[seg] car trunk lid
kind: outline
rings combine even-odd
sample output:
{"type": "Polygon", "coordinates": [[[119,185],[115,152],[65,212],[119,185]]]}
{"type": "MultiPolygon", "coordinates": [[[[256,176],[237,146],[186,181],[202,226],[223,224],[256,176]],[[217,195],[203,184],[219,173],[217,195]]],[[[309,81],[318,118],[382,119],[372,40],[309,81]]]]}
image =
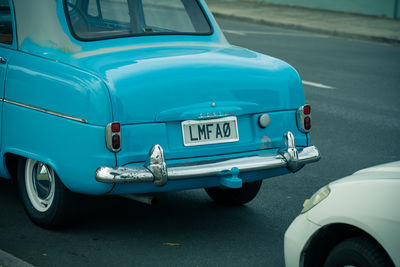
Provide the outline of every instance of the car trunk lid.
{"type": "Polygon", "coordinates": [[[109,87],[115,120],[125,124],[177,121],[185,120],[220,117],[232,115],[237,116],[262,112],[295,109],[304,103],[304,97],[301,82],[295,70],[286,63],[277,59],[244,49],[236,47],[178,46],[155,46],[92,56],[80,61],[81,66],[89,69],[104,79],[109,87]]]}

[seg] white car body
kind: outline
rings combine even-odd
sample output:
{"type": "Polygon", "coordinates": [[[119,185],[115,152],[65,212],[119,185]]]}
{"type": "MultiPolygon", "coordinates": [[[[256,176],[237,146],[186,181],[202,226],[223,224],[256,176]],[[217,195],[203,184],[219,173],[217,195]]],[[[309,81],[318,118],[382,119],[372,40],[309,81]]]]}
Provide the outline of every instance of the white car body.
{"type": "Polygon", "coordinates": [[[340,242],[355,235],[368,235],[381,245],[391,259],[395,266],[400,266],[400,161],[360,170],[347,177],[340,179],[329,184],[330,192],[328,196],[309,210],[296,218],[285,233],[285,262],[287,267],[298,266],[322,266],[330,249],[340,242]]]}

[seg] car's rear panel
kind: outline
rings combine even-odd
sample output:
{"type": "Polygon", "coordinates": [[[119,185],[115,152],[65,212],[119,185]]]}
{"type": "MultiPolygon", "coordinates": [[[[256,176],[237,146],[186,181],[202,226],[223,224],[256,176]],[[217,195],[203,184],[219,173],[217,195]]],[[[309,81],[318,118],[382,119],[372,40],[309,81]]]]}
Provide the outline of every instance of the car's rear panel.
{"type": "Polygon", "coordinates": [[[287,111],[282,111],[262,113],[270,116],[271,121],[269,126],[265,128],[261,128],[258,123],[259,113],[243,115],[237,117],[237,121],[239,136],[239,140],[235,142],[216,144],[189,146],[185,146],[183,142],[181,121],[173,121],[167,122],[123,125],[121,131],[121,151],[117,153],[118,165],[122,166],[131,163],[146,161],[150,149],[156,144],[160,144],[164,150],[166,160],[170,160],[202,157],[222,155],[231,155],[233,158],[235,153],[267,150],[280,147],[283,133],[290,131],[294,134],[297,146],[302,147],[307,146],[307,135],[298,130],[296,124],[296,111],[291,110],[287,111]]]}

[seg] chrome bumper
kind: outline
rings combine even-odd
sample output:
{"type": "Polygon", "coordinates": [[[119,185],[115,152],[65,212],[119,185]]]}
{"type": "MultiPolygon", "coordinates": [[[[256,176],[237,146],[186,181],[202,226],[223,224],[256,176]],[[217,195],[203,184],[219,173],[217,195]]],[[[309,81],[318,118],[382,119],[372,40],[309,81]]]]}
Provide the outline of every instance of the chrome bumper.
{"type": "Polygon", "coordinates": [[[108,167],[100,167],[96,170],[95,177],[97,181],[105,183],[131,183],[152,182],[157,186],[163,186],[170,180],[177,180],[215,176],[225,176],[230,175],[236,179],[239,172],[241,173],[281,168],[285,167],[294,173],[306,164],[316,162],[321,158],[318,149],[314,146],[306,147],[300,151],[297,150],[293,134],[289,131],[283,135],[281,146],[276,155],[260,155],[240,158],[193,162],[166,166],[163,149],[160,145],[153,146],[149,154],[149,158],[144,166],[132,167],[120,167],[116,168],[108,167]]]}

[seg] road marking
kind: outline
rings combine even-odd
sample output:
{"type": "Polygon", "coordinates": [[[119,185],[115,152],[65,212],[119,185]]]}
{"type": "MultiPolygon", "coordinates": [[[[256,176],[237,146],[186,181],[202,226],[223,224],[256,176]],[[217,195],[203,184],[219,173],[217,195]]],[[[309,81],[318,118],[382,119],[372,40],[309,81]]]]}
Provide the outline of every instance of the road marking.
{"type": "MultiPolygon", "coordinates": [[[[236,34],[238,35],[245,36],[248,34],[255,34],[276,35],[297,36],[311,36],[311,35],[316,37],[327,38],[327,36],[320,35],[314,34],[307,34],[291,32],[274,32],[254,31],[240,31],[226,29],[222,31],[225,33],[236,34]]],[[[303,79],[303,85],[306,85],[319,88],[328,89],[335,89],[335,87],[330,86],[319,83],[317,83],[309,81],[304,81],[303,79]]]]}
{"type": "Polygon", "coordinates": [[[247,34],[265,35],[269,35],[288,36],[310,37],[309,36],[324,38],[326,38],[329,36],[314,34],[301,33],[291,32],[277,32],[257,31],[242,31],[225,29],[223,31],[224,33],[233,34],[244,36],[249,35],[247,34]]]}
{"type": "Polygon", "coordinates": [[[321,88],[326,89],[335,89],[335,87],[330,86],[319,83],[312,82],[303,80],[302,83],[303,81],[303,85],[307,85],[309,86],[321,88]]]}
{"type": "Polygon", "coordinates": [[[223,30],[224,34],[225,33],[240,35],[244,35],[242,36],[246,35],[246,32],[241,31],[229,30],[223,30]]]}

